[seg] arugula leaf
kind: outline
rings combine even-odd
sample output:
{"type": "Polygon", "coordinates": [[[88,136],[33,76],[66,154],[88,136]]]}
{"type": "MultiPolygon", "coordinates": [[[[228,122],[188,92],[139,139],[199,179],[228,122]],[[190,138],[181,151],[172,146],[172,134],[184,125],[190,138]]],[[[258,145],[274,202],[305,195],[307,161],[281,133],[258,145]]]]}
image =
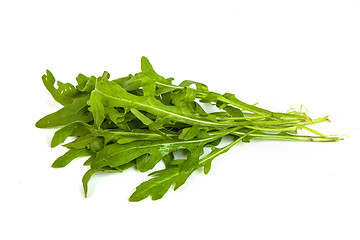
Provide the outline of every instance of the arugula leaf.
{"type": "Polygon", "coordinates": [[[88,108],[87,101],[89,100],[89,96],[85,96],[80,98],[74,99],[70,104],[65,106],[59,110],[55,112],[44,117],[37,122],[35,126],[39,128],[49,128],[63,126],[77,121],[81,121],[87,123],[93,119],[90,113],[87,108],[88,108]]]}
{"type": "MultiPolygon", "coordinates": [[[[134,166],[135,165],[135,161],[133,161],[126,164],[119,166],[115,168],[111,168],[107,167],[101,169],[97,169],[91,168],[85,173],[82,179],[83,187],[85,198],[87,198],[88,192],[88,184],[92,176],[96,173],[100,172],[104,172],[115,173],[124,171],[134,166]]],[[[88,159],[92,159],[92,156],[91,158],[88,159]]]]}
{"type": "Polygon", "coordinates": [[[55,160],[55,161],[52,165],[52,167],[57,168],[65,167],[67,165],[73,160],[76,158],[81,157],[87,156],[91,156],[90,151],[86,149],[71,149],[68,151],[63,155],[55,160]]]}
{"type": "Polygon", "coordinates": [[[186,123],[191,125],[194,124],[204,126],[215,127],[219,128],[236,126],[236,123],[227,123],[215,122],[214,119],[211,119],[204,116],[198,116],[194,115],[187,109],[180,109],[174,106],[169,106],[164,104],[158,100],[153,96],[138,96],[131,94],[117,84],[107,81],[98,81],[95,91],[98,92],[102,102],[104,106],[122,107],[129,108],[133,108],[151,113],[159,118],[167,118],[172,121],[186,123]]]}
{"type": "Polygon", "coordinates": [[[140,201],[150,196],[152,200],[157,200],[162,198],[173,184],[179,183],[180,184],[184,182],[188,178],[189,174],[180,174],[179,168],[170,168],[157,172],[155,177],[141,184],[137,187],[135,192],[130,196],[129,201],[134,202],[140,201]]]}
{"type": "Polygon", "coordinates": [[[188,140],[192,139],[193,138],[198,135],[201,129],[205,129],[195,125],[187,128],[183,128],[180,132],[180,133],[178,137],[179,139],[188,140]]]}
{"type": "Polygon", "coordinates": [[[90,130],[91,126],[83,122],[79,121],[78,122],[74,122],[67,125],[63,127],[56,131],[51,141],[51,147],[54,147],[62,143],[70,136],[81,136],[90,133],[90,130]]]}
{"type": "Polygon", "coordinates": [[[103,148],[100,146],[103,146],[103,142],[99,137],[95,136],[92,134],[86,134],[88,135],[81,136],[77,138],[73,141],[62,146],[65,146],[63,147],[78,149],[87,148],[92,144],[94,145],[92,146],[97,146],[96,149],[103,148]]]}
{"type": "MultiPolygon", "coordinates": [[[[207,138],[190,140],[187,141],[178,139],[150,140],[141,140],[133,142],[121,144],[116,143],[105,146],[103,150],[99,151],[96,157],[93,161],[91,167],[94,168],[101,168],[105,166],[115,167],[126,163],[131,161],[143,155],[148,154],[150,155],[149,159],[146,159],[138,164],[138,169],[142,172],[147,171],[151,169],[165,156],[172,152],[182,149],[186,149],[191,152],[198,148],[198,146],[203,146],[207,143],[213,141],[221,136],[216,135],[207,138]]],[[[196,160],[192,160],[191,164],[192,162],[196,160]]]]}
{"type": "Polygon", "coordinates": [[[128,109],[124,109],[123,112],[118,112],[120,111],[113,107],[106,107],[105,110],[105,114],[110,120],[116,124],[119,124],[125,121],[126,118],[125,117],[128,112],[128,109]]]}
{"type": "MultiPolygon", "coordinates": [[[[117,142],[121,141],[122,143],[124,139],[131,139],[132,141],[149,140],[158,140],[165,139],[163,136],[153,132],[147,129],[135,129],[131,131],[126,131],[121,129],[117,129],[113,130],[111,129],[108,129],[104,130],[92,130],[92,131],[94,135],[104,137],[105,141],[105,144],[117,142]]],[[[178,134],[168,132],[167,136],[176,137],[177,135],[178,134]]]]}
{"type": "Polygon", "coordinates": [[[166,79],[163,77],[157,74],[154,70],[151,64],[147,58],[143,56],[141,59],[141,67],[142,73],[143,73],[149,77],[149,78],[153,79],[157,82],[163,83],[166,84],[170,83],[170,79],[166,79]]]}
{"type": "Polygon", "coordinates": [[[94,174],[98,172],[102,172],[101,171],[100,169],[89,169],[84,175],[82,179],[83,186],[85,197],[85,198],[87,197],[88,189],[88,183],[92,176],[94,174]]]}
{"type": "Polygon", "coordinates": [[[143,124],[147,125],[151,125],[153,122],[152,120],[142,113],[136,109],[134,108],[130,108],[130,110],[143,124]]]}
{"type": "Polygon", "coordinates": [[[105,109],[101,102],[99,95],[96,91],[92,91],[90,97],[88,104],[90,105],[89,109],[88,110],[92,113],[94,121],[94,124],[97,129],[100,129],[100,127],[105,118],[105,109]]]}
{"type": "Polygon", "coordinates": [[[60,144],[64,142],[73,132],[77,125],[72,123],[56,131],[51,141],[51,146],[52,148],[55,147],[60,144]]]}
{"type": "Polygon", "coordinates": [[[81,74],[80,73],[76,79],[77,83],[78,81],[77,89],[83,92],[87,92],[90,93],[95,87],[96,82],[96,78],[95,76],[87,77],[85,75],[81,74]]]}
{"type": "Polygon", "coordinates": [[[197,92],[198,91],[203,92],[207,92],[209,91],[207,86],[205,84],[198,82],[189,80],[186,80],[182,81],[179,85],[179,86],[184,87],[189,87],[194,84],[195,85],[196,85],[197,92]]]}
{"type": "Polygon", "coordinates": [[[251,133],[250,131],[249,133],[245,134],[226,146],[221,148],[217,148],[213,147],[210,153],[204,157],[202,157],[198,163],[199,165],[187,169],[187,171],[182,171],[184,167],[187,163],[187,161],[183,161],[180,166],[169,168],[155,172],[150,174],[153,178],[141,184],[137,187],[135,192],[130,196],[129,201],[135,202],[136,201],[141,201],[151,195],[152,200],[156,200],[161,199],[171,186],[175,184],[174,191],[184,184],[186,180],[194,171],[200,167],[204,167],[204,173],[207,174],[210,169],[212,160],[221,154],[226,153],[229,149],[251,133]]]}
{"type": "Polygon", "coordinates": [[[77,93],[75,87],[69,83],[68,84],[64,84],[58,81],[57,83],[58,85],[58,89],[55,88],[54,85],[56,81],[52,73],[48,70],[46,70],[46,74],[43,75],[42,78],[44,84],[47,89],[51,94],[56,101],[63,105],[65,105],[70,104],[73,100],[73,96],[77,93]]]}

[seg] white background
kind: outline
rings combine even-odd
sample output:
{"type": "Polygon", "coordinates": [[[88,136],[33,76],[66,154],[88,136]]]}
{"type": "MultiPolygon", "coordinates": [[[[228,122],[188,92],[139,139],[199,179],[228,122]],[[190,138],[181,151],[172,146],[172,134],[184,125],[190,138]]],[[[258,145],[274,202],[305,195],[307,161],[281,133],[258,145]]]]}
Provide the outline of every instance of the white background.
{"type": "Polygon", "coordinates": [[[360,0],[244,1],[74,1],[0,1],[1,148],[0,199],[0,239],[201,239],[217,238],[229,239],[360,239],[359,85],[360,71],[360,0]],[[78,73],[99,76],[105,69],[115,78],[140,71],[140,58],[144,55],[148,57],[159,74],[176,79],[176,83],[188,79],[206,83],[212,91],[235,93],[243,101],[276,111],[287,111],[290,105],[305,105],[313,117],[331,115],[332,122],[314,127],[328,134],[345,134],[350,137],[338,143],[311,143],[260,141],[238,145],[214,161],[212,169],[207,176],[197,172],[180,190],[170,192],[161,200],[155,202],[147,199],[139,203],[129,203],[127,199],[138,184],[147,179],[146,175],[132,170],[118,174],[97,174],[90,182],[89,199],[84,198],[81,185],[82,175],[87,169],[79,158],[64,169],[51,169],[51,163],[67,149],[60,147],[51,149],[49,145],[54,130],[36,129],[34,125],[38,119],[60,108],[42,84],[41,77],[48,68],[59,81],[74,83],[78,73]]]}

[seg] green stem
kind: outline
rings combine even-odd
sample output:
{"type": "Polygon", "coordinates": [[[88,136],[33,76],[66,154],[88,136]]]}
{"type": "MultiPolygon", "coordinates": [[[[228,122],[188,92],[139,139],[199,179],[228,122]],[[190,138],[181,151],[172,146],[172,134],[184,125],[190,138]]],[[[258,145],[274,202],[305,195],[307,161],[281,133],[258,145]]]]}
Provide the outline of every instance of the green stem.
{"type": "Polygon", "coordinates": [[[296,132],[297,128],[298,127],[293,126],[280,128],[278,127],[269,128],[271,127],[263,127],[253,126],[249,125],[251,126],[245,126],[246,128],[255,130],[264,131],[276,132],[283,131],[292,132],[296,132]]]}
{"type": "Polygon", "coordinates": [[[249,116],[247,117],[217,117],[217,119],[232,120],[254,120],[267,118],[267,116],[249,116]]]}
{"type": "MultiPolygon", "coordinates": [[[[253,130],[246,133],[245,133],[231,143],[220,149],[218,150],[220,151],[214,151],[211,153],[200,159],[199,164],[200,168],[201,167],[205,165],[206,165],[207,161],[211,161],[218,156],[226,152],[232,147],[242,140],[246,137],[250,135],[252,135],[250,134],[256,131],[254,130],[253,130]]],[[[232,133],[235,135],[236,131],[232,133]]]]}
{"type": "Polygon", "coordinates": [[[304,129],[315,134],[323,137],[327,137],[327,135],[321,133],[315,130],[305,126],[304,125],[296,124],[296,127],[297,125],[300,129],[304,129]]]}
{"type": "Polygon", "coordinates": [[[313,119],[311,123],[309,122],[300,122],[300,120],[285,121],[281,120],[273,121],[253,121],[255,122],[248,121],[255,125],[257,126],[250,125],[246,126],[246,128],[258,130],[263,131],[289,131],[294,132],[298,129],[305,129],[315,134],[323,137],[327,137],[327,136],[317,131],[307,127],[304,125],[313,125],[317,123],[326,122],[330,121],[329,120],[327,116],[319,118],[313,119]],[[285,126],[288,125],[290,126],[285,126]],[[284,127],[279,127],[282,126],[284,127]]]}
{"type": "MultiPolygon", "coordinates": [[[[285,134],[273,134],[258,132],[254,132],[247,135],[252,138],[268,139],[275,140],[296,141],[300,141],[319,142],[337,142],[342,139],[338,137],[332,137],[312,136],[297,135],[285,134]]],[[[240,131],[236,131],[231,134],[238,136],[243,136],[248,134],[240,131]]]]}

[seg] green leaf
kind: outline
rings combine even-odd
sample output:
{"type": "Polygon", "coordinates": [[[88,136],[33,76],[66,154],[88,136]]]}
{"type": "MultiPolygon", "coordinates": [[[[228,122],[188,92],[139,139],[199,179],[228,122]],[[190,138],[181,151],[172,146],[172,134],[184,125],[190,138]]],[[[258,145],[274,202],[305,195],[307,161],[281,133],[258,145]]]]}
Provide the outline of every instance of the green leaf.
{"type": "MultiPolygon", "coordinates": [[[[112,130],[114,129],[103,130],[99,129],[101,130],[92,130],[93,135],[104,137],[105,141],[105,143],[122,141],[122,139],[132,139],[132,141],[147,140],[158,140],[165,139],[164,137],[147,129],[135,129],[131,131],[127,131],[119,129],[112,130]]],[[[177,134],[173,133],[168,133],[167,131],[167,136],[172,137],[177,137],[177,134]]]]}
{"type": "MultiPolygon", "coordinates": [[[[137,187],[134,193],[130,196],[129,201],[133,202],[137,202],[142,200],[150,196],[153,200],[157,200],[162,198],[173,184],[175,184],[174,190],[178,189],[181,186],[185,183],[188,178],[198,167],[196,165],[186,171],[182,171],[185,166],[172,167],[162,170],[154,172],[150,174],[153,178],[149,180],[144,182],[137,187]]],[[[206,175],[209,171],[211,166],[211,161],[216,157],[226,152],[233,146],[240,141],[244,137],[241,137],[226,146],[222,148],[213,148],[211,152],[206,156],[200,159],[199,163],[198,161],[199,166],[204,166],[204,171],[206,175]]],[[[181,163],[186,165],[186,160],[181,163]]],[[[201,151],[197,154],[200,155],[201,151]]]]}
{"type": "Polygon", "coordinates": [[[87,109],[87,102],[90,96],[86,96],[74,99],[72,103],[63,107],[59,110],[55,112],[44,117],[37,122],[35,126],[39,128],[50,128],[55,127],[64,126],[77,121],[81,121],[86,123],[92,120],[93,118],[90,113],[87,109]]]}
{"type": "Polygon", "coordinates": [[[157,176],[141,184],[137,187],[135,192],[130,196],[129,201],[132,202],[137,202],[142,200],[148,197],[149,196],[151,196],[152,200],[157,200],[162,198],[173,184],[179,179],[179,169],[177,168],[171,168],[169,169],[163,170],[162,172],[157,174],[157,176]]]}
{"type": "Polygon", "coordinates": [[[74,97],[78,94],[78,92],[77,88],[72,85],[73,84],[67,83],[63,83],[57,80],[58,90],[62,95],[73,98],[74,97]]]}
{"type": "Polygon", "coordinates": [[[168,168],[172,166],[172,163],[175,159],[175,157],[172,151],[171,153],[168,153],[170,154],[164,156],[163,158],[163,162],[166,168],[168,168]]]}
{"type": "Polygon", "coordinates": [[[94,158],[95,158],[95,155],[91,155],[83,164],[85,166],[89,166],[94,158]]]}
{"type": "Polygon", "coordinates": [[[64,142],[73,132],[76,127],[76,125],[74,124],[70,124],[56,131],[51,141],[51,146],[52,148],[64,142]]]}
{"type": "MultiPolygon", "coordinates": [[[[92,176],[96,173],[100,172],[104,172],[115,173],[124,171],[134,166],[135,165],[135,161],[133,161],[126,164],[119,166],[115,168],[111,168],[107,167],[106,168],[98,169],[90,168],[84,175],[82,179],[83,188],[85,196],[86,199],[88,195],[88,184],[92,176]]],[[[91,159],[92,159],[92,157],[88,158],[91,159]]]]}
{"type": "Polygon", "coordinates": [[[133,76],[134,75],[130,74],[128,76],[112,80],[112,82],[116,83],[123,87],[123,85],[127,83],[133,76]]]}
{"type": "Polygon", "coordinates": [[[239,137],[229,144],[221,148],[219,148],[213,147],[211,152],[207,155],[199,160],[199,166],[204,166],[204,173],[206,174],[210,171],[212,160],[216,158],[218,156],[222,154],[227,152],[229,149],[242,140],[247,137],[252,133],[256,131],[254,130],[252,130],[248,132],[240,137],[239,137]]]}
{"type": "Polygon", "coordinates": [[[120,86],[116,84],[111,82],[106,81],[98,82],[96,86],[96,91],[98,92],[102,102],[106,106],[129,108],[134,108],[138,110],[145,111],[154,115],[161,118],[165,117],[170,120],[175,122],[179,122],[186,123],[192,125],[215,127],[219,128],[226,127],[236,126],[238,123],[220,123],[204,116],[195,116],[187,109],[180,109],[174,106],[169,106],[164,104],[153,96],[136,96],[128,92],[120,86]]]}
{"type": "Polygon", "coordinates": [[[159,75],[154,71],[153,66],[152,66],[147,58],[143,56],[141,59],[141,67],[142,73],[146,75],[150,78],[155,80],[155,82],[166,84],[169,84],[171,81],[171,79],[166,79],[163,77],[159,75]]]}
{"type": "Polygon", "coordinates": [[[76,79],[78,84],[76,88],[83,92],[91,93],[91,92],[95,87],[96,82],[96,78],[95,76],[87,77],[85,75],[81,74],[79,74],[76,79]]]}
{"type": "Polygon", "coordinates": [[[105,146],[104,149],[99,152],[98,153],[91,166],[94,168],[101,168],[105,166],[115,167],[124,164],[133,160],[145,154],[149,154],[150,155],[149,159],[138,164],[138,169],[143,172],[153,168],[164,156],[172,152],[182,149],[186,149],[191,152],[195,150],[198,146],[202,146],[209,142],[213,141],[217,138],[221,137],[221,135],[217,135],[206,138],[189,140],[188,141],[177,139],[152,140],[150,141],[137,141],[129,143],[123,144],[118,144],[116,143],[105,146]]]}
{"type": "Polygon", "coordinates": [[[197,91],[208,92],[208,88],[205,84],[198,82],[189,80],[186,80],[182,81],[179,85],[179,86],[184,87],[188,87],[192,85],[193,84],[197,85],[196,86],[197,91]]]}
{"type": "Polygon", "coordinates": [[[64,85],[60,82],[57,83],[60,88],[61,89],[55,89],[54,85],[56,81],[52,73],[48,70],[46,70],[46,74],[42,75],[42,80],[44,84],[47,89],[51,94],[56,101],[63,105],[65,105],[70,104],[73,100],[72,95],[74,91],[75,87],[74,87],[70,84],[64,85]],[[67,94],[67,90],[69,90],[69,94],[67,94]]]}
{"type": "Polygon", "coordinates": [[[94,124],[96,128],[100,129],[100,127],[105,118],[105,109],[102,103],[98,93],[96,91],[92,91],[91,94],[89,102],[88,102],[90,106],[88,110],[92,113],[94,121],[94,124]]]}
{"type": "Polygon", "coordinates": [[[180,91],[175,92],[177,93],[173,93],[172,99],[171,103],[180,108],[185,108],[190,110],[188,111],[192,113],[190,114],[197,114],[197,112],[195,110],[195,106],[196,93],[197,93],[195,89],[189,88],[184,88],[180,91]]]}
{"type": "Polygon", "coordinates": [[[193,170],[198,168],[200,155],[201,156],[204,152],[204,145],[199,144],[196,148],[192,150],[184,163],[181,169],[181,173],[190,174],[193,170]]]}
{"type": "Polygon", "coordinates": [[[222,109],[224,110],[228,113],[233,117],[244,117],[244,116],[241,110],[237,108],[231,106],[227,106],[222,109]]]}
{"type": "Polygon", "coordinates": [[[102,76],[100,77],[105,80],[109,80],[110,78],[110,73],[106,71],[104,71],[102,76]]]}
{"type": "Polygon", "coordinates": [[[196,137],[201,129],[197,126],[191,126],[193,127],[183,128],[181,131],[179,136],[178,137],[179,139],[188,140],[192,139],[192,138],[196,137]]]}
{"type": "MultiPolygon", "coordinates": [[[[139,74],[135,74],[135,75],[131,77],[131,78],[126,81],[125,81],[120,84],[117,85],[121,86],[124,89],[129,92],[136,90],[140,88],[142,84],[142,81],[139,74]]],[[[112,83],[117,83],[113,81],[112,81],[112,83]]]]}
{"type": "Polygon", "coordinates": [[[81,136],[90,133],[89,128],[90,130],[91,126],[83,122],[73,122],[75,123],[71,123],[63,127],[56,131],[51,141],[51,147],[54,147],[62,143],[70,136],[81,136]]]}
{"type": "Polygon", "coordinates": [[[200,102],[205,103],[216,102],[218,100],[219,96],[221,96],[220,94],[212,92],[209,92],[205,94],[206,95],[201,96],[200,102]]]}
{"type": "Polygon", "coordinates": [[[102,143],[102,141],[99,137],[95,136],[92,134],[88,134],[84,136],[81,136],[77,138],[73,141],[62,146],[69,148],[79,149],[86,148],[90,145],[98,142],[101,143],[102,143]]]}
{"type": "Polygon", "coordinates": [[[224,147],[225,148],[219,148],[213,147],[211,152],[204,158],[201,161],[201,162],[204,167],[204,172],[206,175],[210,171],[211,167],[212,160],[219,155],[227,151],[228,149],[224,147]]]}
{"type": "Polygon", "coordinates": [[[68,151],[63,155],[55,160],[55,161],[52,165],[52,167],[57,168],[65,167],[67,165],[73,160],[76,158],[80,157],[89,156],[91,155],[89,150],[85,149],[71,149],[68,151]]]}
{"type": "Polygon", "coordinates": [[[152,124],[153,122],[152,120],[136,109],[135,108],[131,108],[130,110],[143,124],[148,125],[152,124]]]}
{"type": "Polygon", "coordinates": [[[141,59],[141,71],[154,71],[154,70],[151,64],[148,59],[144,56],[141,59]]]}
{"type": "Polygon", "coordinates": [[[84,194],[85,194],[85,198],[87,198],[88,188],[88,183],[92,176],[93,175],[98,172],[101,172],[101,170],[97,169],[89,169],[84,175],[82,179],[84,194]]]}
{"type": "Polygon", "coordinates": [[[105,110],[105,115],[108,116],[109,119],[116,124],[118,124],[122,123],[125,119],[126,114],[128,113],[128,110],[126,109],[123,110],[123,112],[119,112],[116,108],[112,107],[106,107],[105,110]]]}
{"type": "Polygon", "coordinates": [[[173,167],[151,173],[152,178],[144,182],[137,186],[135,192],[130,196],[129,201],[132,202],[137,202],[142,200],[150,196],[152,200],[158,200],[162,198],[168,191],[171,186],[175,184],[174,190],[176,190],[185,183],[188,178],[192,173],[193,171],[187,173],[183,173],[180,171],[180,167],[173,167]]]}

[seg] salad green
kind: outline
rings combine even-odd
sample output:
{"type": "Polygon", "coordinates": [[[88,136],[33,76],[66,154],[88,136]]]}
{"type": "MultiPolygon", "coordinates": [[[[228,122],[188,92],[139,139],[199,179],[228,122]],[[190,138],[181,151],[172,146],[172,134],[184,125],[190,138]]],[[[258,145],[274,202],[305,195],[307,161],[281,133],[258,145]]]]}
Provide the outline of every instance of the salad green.
{"type": "Polygon", "coordinates": [[[42,118],[35,125],[39,128],[58,128],[51,141],[51,148],[61,144],[69,150],[55,161],[51,167],[59,168],[67,166],[71,161],[79,157],[88,157],[84,164],[89,169],[83,177],[83,186],[86,197],[91,176],[99,172],[121,172],[133,167],[142,172],[147,172],[162,162],[164,169],[150,173],[151,178],[138,186],[129,201],[140,201],[150,196],[154,200],[162,198],[173,184],[175,190],[185,183],[188,177],[197,169],[203,168],[205,175],[209,172],[213,159],[226,152],[238,142],[248,142],[255,138],[292,141],[332,142],[339,141],[339,137],[327,136],[312,129],[309,125],[330,121],[327,117],[312,119],[304,112],[296,111],[284,113],[270,111],[241,101],[233,94],[228,93],[222,94],[210,91],[204,83],[186,80],[177,85],[173,83],[174,78],[165,78],[157,74],[146,57],[141,58],[141,71],[133,75],[111,80],[108,71],[99,77],[80,75],[76,78],[77,86],[57,81],[48,69],[42,78],[43,83],[56,101],[63,105],[61,109],[42,118]],[[231,136],[232,140],[228,145],[218,147],[224,136],[231,136]],[[309,130],[309,135],[299,135],[295,132],[299,129],[309,130]],[[184,159],[175,158],[175,152],[183,152],[184,159]],[[207,111],[206,104],[216,107],[216,111],[207,111]],[[76,137],[72,142],[63,144],[69,137],[76,137]],[[209,149],[207,155],[205,149],[209,149]]]}

